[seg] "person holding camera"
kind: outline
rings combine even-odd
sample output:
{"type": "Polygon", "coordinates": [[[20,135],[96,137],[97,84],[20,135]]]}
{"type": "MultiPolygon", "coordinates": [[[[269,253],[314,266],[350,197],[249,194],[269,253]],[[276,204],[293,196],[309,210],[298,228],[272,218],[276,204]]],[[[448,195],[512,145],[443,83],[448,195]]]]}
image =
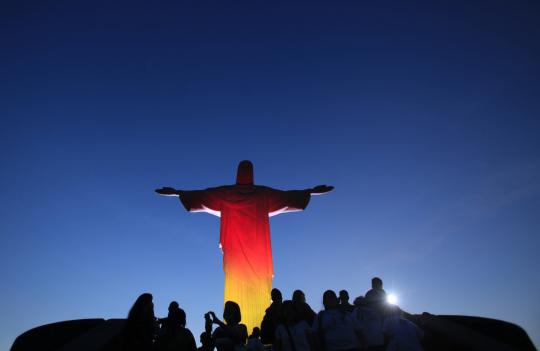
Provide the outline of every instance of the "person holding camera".
{"type": "Polygon", "coordinates": [[[217,351],[240,351],[245,350],[245,346],[248,335],[247,328],[245,325],[240,323],[241,319],[241,314],[239,305],[232,301],[227,301],[225,304],[223,315],[224,322],[218,319],[214,312],[211,311],[205,314],[205,328],[207,332],[211,332],[212,325],[215,324],[218,326],[211,335],[213,344],[216,347],[217,351]]]}

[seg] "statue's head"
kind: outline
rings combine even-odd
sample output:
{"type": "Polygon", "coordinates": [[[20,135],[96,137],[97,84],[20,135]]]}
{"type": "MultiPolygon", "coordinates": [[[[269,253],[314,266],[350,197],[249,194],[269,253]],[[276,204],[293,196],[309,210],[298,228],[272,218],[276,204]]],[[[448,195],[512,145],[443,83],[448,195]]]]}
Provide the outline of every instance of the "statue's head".
{"type": "Polygon", "coordinates": [[[239,163],[237,173],[237,177],[236,184],[241,184],[245,185],[246,184],[251,185],[254,183],[253,178],[254,180],[253,171],[253,164],[248,160],[244,160],[239,163]]]}

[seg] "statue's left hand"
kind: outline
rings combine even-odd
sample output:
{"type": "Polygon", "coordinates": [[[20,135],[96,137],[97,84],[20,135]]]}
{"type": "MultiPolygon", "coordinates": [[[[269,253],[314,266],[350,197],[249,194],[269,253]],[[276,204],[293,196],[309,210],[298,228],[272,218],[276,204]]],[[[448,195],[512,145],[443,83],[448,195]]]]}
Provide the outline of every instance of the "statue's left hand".
{"type": "Polygon", "coordinates": [[[180,191],[175,189],[171,187],[163,187],[159,189],[154,190],[156,191],[155,192],[161,195],[170,196],[178,196],[180,192],[180,191]]]}
{"type": "Polygon", "coordinates": [[[318,195],[323,194],[329,192],[335,188],[333,186],[323,185],[319,185],[309,190],[312,195],[318,195]]]}

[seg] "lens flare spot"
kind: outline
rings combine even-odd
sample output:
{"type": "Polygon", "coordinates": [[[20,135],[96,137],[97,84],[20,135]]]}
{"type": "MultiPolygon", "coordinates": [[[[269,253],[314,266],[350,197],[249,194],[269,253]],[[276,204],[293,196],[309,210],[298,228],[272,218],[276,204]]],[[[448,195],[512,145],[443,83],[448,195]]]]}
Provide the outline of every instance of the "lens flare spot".
{"type": "Polygon", "coordinates": [[[391,293],[387,295],[387,302],[392,305],[396,305],[398,303],[398,299],[396,295],[391,293]]]}

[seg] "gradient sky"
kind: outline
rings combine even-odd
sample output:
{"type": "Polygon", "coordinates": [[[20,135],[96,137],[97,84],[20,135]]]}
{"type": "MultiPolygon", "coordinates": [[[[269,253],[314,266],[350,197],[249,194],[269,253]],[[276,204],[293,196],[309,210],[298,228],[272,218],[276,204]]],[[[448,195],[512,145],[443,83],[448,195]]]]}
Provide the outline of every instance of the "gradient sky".
{"type": "Polygon", "coordinates": [[[223,287],[218,218],[205,214],[188,214],[176,199],[159,197],[152,190],[162,186],[195,189],[234,183],[237,161],[250,158],[255,164],[255,183],[283,189],[304,189],[321,183],[337,187],[328,195],[315,197],[305,212],[276,216],[271,221],[276,276],[274,282],[288,298],[296,287],[304,290],[314,310],[320,309],[323,290],[346,288],[352,296],[364,295],[374,274],[383,278],[387,290],[398,294],[402,308],[412,313],[463,314],[498,318],[521,325],[540,346],[540,116],[540,3],[519,1],[370,2],[364,1],[301,2],[281,1],[9,1],[2,1],[0,16],[0,191],[0,349],[7,350],[17,335],[32,327],[61,320],[96,317],[124,317],[139,293],[153,292],[156,315],[165,316],[169,301],[176,299],[188,314],[188,324],[198,340],[208,309],[221,313],[223,287]]]}

